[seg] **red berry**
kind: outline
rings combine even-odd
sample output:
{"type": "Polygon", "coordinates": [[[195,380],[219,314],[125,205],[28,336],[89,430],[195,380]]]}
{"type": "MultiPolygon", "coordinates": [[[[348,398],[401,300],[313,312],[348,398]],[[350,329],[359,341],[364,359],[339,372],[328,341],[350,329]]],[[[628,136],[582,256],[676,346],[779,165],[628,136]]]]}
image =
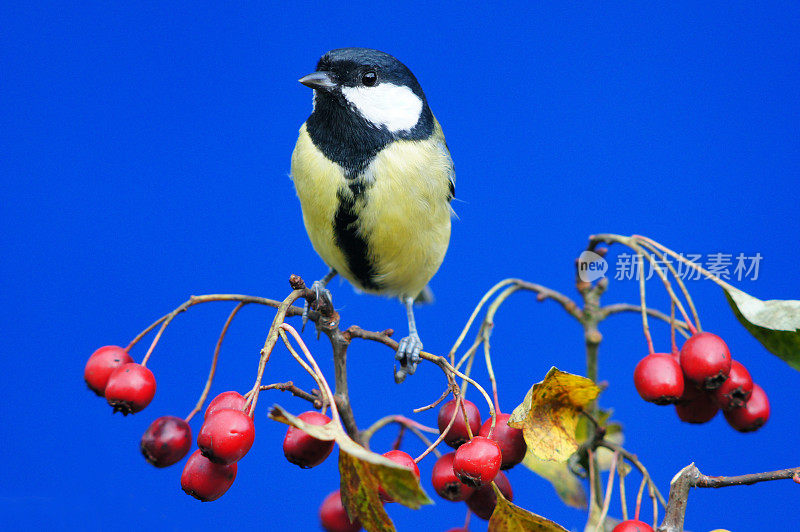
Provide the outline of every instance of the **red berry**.
{"type": "Polygon", "coordinates": [[[361,530],[361,525],[358,519],[351,523],[341,499],[340,490],[336,490],[328,495],[324,500],[319,509],[319,514],[321,526],[328,532],[356,532],[361,530]]]}
{"type": "Polygon", "coordinates": [[[769,401],[765,392],[759,385],[754,384],[751,395],[745,406],[734,408],[724,413],[726,419],[732,427],[741,432],[746,432],[755,431],[765,424],[769,417],[770,411],[769,401]]]}
{"type": "Polygon", "coordinates": [[[216,396],[209,404],[204,414],[204,418],[208,418],[212,414],[217,411],[223,409],[230,409],[243,411],[246,400],[242,395],[235,391],[226,391],[216,396]]]}
{"type": "MultiPolygon", "coordinates": [[[[471,511],[481,519],[488,520],[491,516],[495,508],[497,500],[496,495],[491,484],[487,484],[475,491],[467,500],[467,504],[471,511]]],[[[513,501],[513,492],[510,484],[507,478],[503,472],[499,472],[494,481],[498,488],[505,498],[509,501],[513,501]]]]}
{"type": "MultiPolygon", "coordinates": [[[[527,451],[527,447],[522,430],[510,427],[507,424],[510,414],[500,413],[496,415],[496,424],[490,438],[499,444],[502,455],[501,470],[509,469],[518,464],[523,460],[527,451]]],[[[491,417],[484,422],[479,431],[479,435],[487,438],[491,427],[491,417]]]]}
{"type": "Polygon", "coordinates": [[[112,372],[118,367],[124,364],[133,362],[133,360],[125,350],[125,349],[119,346],[110,345],[99,348],[89,357],[84,370],[84,378],[89,388],[98,395],[103,396],[109,378],[112,372]]]}
{"type": "Polygon", "coordinates": [[[230,464],[239,461],[250,449],[254,441],[255,432],[252,418],[240,410],[223,409],[216,412],[205,420],[198,435],[197,442],[199,448],[204,456],[217,463],[230,464]]]}
{"type": "Polygon", "coordinates": [[[222,496],[231,486],[236,476],[237,470],[237,464],[233,463],[225,465],[212,462],[202,455],[200,450],[196,450],[188,459],[181,476],[181,487],[185,492],[201,501],[206,502],[215,500],[222,496]]]}
{"type": "Polygon", "coordinates": [[[743,406],[747,402],[751,395],[753,388],[753,381],[748,371],[742,364],[733,359],[728,379],[715,391],[715,396],[720,406],[723,410],[727,410],[743,406]]]}
{"type": "MultiPolygon", "coordinates": [[[[457,448],[468,440],[469,436],[464,418],[464,414],[459,406],[459,411],[449,431],[444,439],[445,443],[453,448],[457,448]]],[[[463,400],[463,404],[466,412],[469,425],[473,435],[478,434],[481,424],[481,419],[480,414],[476,406],[471,402],[467,400],[463,400]]],[[[441,407],[438,416],[438,425],[440,432],[444,432],[453,416],[456,405],[456,400],[450,400],[441,407]]]]}
{"type": "Polygon", "coordinates": [[[125,415],[141,411],[149,404],[155,395],[156,387],[156,381],[151,371],[142,365],[132,362],[121,365],[110,374],[105,391],[107,402],[114,408],[114,412],[120,411],[125,415]]]}
{"type": "Polygon", "coordinates": [[[628,520],[622,522],[615,526],[612,532],[653,532],[653,528],[648,524],[638,520],[628,520]]]}
{"type": "Polygon", "coordinates": [[[673,355],[665,353],[654,353],[643,358],[637,365],[634,371],[634,384],[641,397],[646,401],[661,405],[672,404],[678,401],[684,390],[684,380],[682,370],[677,360],[673,355]]]}
{"type": "MultiPolygon", "coordinates": [[[[288,461],[302,468],[310,468],[320,464],[329,456],[333,448],[334,442],[317,439],[295,427],[289,427],[283,442],[283,451],[288,461]]],[[[308,424],[317,425],[325,425],[331,421],[329,417],[317,411],[307,411],[297,417],[308,424]]]]}
{"type": "Polygon", "coordinates": [[[465,528],[461,527],[456,527],[458,528],[452,528],[447,530],[446,532],[469,532],[469,530],[465,528]]]}
{"type": "Polygon", "coordinates": [[[143,435],[140,444],[140,450],[148,462],[159,468],[170,466],[181,460],[188,452],[191,446],[191,430],[187,422],[180,418],[173,416],[162,416],[153,421],[143,435]]]}
{"type": "Polygon", "coordinates": [[[450,452],[441,456],[433,466],[432,475],[432,483],[435,490],[441,497],[454,502],[466,500],[474,491],[474,489],[461,483],[455,475],[453,468],[454,452],[450,452]]]}
{"type": "Polygon", "coordinates": [[[461,482],[469,486],[477,488],[492,481],[497,475],[500,469],[502,458],[500,447],[496,441],[480,436],[476,436],[458,448],[453,461],[453,469],[456,476],[461,482]]]}
{"type": "Polygon", "coordinates": [[[701,390],[688,383],[679,402],[675,406],[677,415],[682,421],[690,423],[699,424],[705,423],[709,421],[715,416],[719,409],[712,392],[701,390]]]}
{"type": "MultiPolygon", "coordinates": [[[[411,470],[418,480],[420,479],[420,472],[418,466],[411,456],[403,451],[399,450],[391,450],[383,454],[383,456],[398,464],[411,470]]],[[[379,497],[385,502],[395,502],[382,488],[379,488],[379,497]]]]}
{"type": "Polygon", "coordinates": [[[712,390],[717,388],[726,380],[731,368],[731,358],[728,347],[724,341],[717,335],[705,332],[695,334],[684,343],[680,351],[679,360],[685,377],[706,389],[712,390]]]}

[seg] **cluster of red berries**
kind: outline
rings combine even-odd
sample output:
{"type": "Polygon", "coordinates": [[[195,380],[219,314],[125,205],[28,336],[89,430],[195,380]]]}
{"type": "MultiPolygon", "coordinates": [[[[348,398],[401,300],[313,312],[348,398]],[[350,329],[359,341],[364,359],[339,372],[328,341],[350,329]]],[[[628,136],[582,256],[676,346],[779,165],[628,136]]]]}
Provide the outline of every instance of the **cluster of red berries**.
{"type": "Polygon", "coordinates": [[[659,405],[674,404],[678,417],[683,421],[691,423],[704,423],[710,421],[721,408],[728,423],[736,430],[746,432],[757,430],[767,421],[770,411],[768,399],[763,389],[754,383],[748,371],[741,363],[732,359],[727,345],[719,336],[706,332],[693,334],[676,354],[656,353],[648,355],[637,364],[634,373],[634,383],[642,399],[659,405]]]}
{"type": "MultiPolygon", "coordinates": [[[[197,439],[198,449],[188,459],[181,477],[181,485],[185,492],[202,501],[212,501],[223,495],[231,487],[236,475],[238,462],[250,449],[254,440],[254,422],[244,411],[246,400],[239,393],[230,391],[222,393],[211,401],[205,413],[204,421],[197,439]]],[[[104,396],[115,412],[121,412],[125,415],[140,412],[153,400],[156,388],[155,378],[149,369],[133,361],[124,348],[117,346],[103,346],[91,355],[84,369],[84,377],[89,388],[99,395],[104,396]]],[[[162,468],[175,464],[186,456],[191,447],[191,430],[186,420],[173,416],[162,416],[153,421],[143,435],[140,444],[140,449],[146,460],[156,467],[162,468]]]]}
{"type": "MultiPolygon", "coordinates": [[[[253,420],[245,411],[246,399],[236,391],[227,391],[220,394],[211,401],[204,414],[204,421],[197,438],[198,448],[188,459],[181,476],[181,486],[186,493],[204,502],[218,499],[230,488],[237,474],[239,460],[244,457],[253,445],[255,433],[253,420]]],[[[141,445],[144,453],[144,437],[141,445]]]]}
{"type": "Polygon", "coordinates": [[[155,395],[156,387],[156,381],[151,371],[142,365],[135,363],[125,349],[119,346],[110,345],[101,347],[91,355],[84,369],[84,378],[90,389],[100,396],[104,396],[115,412],[120,412],[126,415],[139,412],[149,404],[155,395]]]}
{"type": "MultiPolygon", "coordinates": [[[[473,513],[486,521],[490,518],[496,505],[496,495],[490,484],[494,481],[506,499],[513,500],[513,491],[504,471],[522,462],[527,450],[522,431],[508,426],[509,414],[497,414],[495,427],[490,436],[491,418],[482,424],[479,411],[471,401],[463,400],[465,412],[458,412],[452,425],[442,441],[457,450],[443,455],[433,465],[432,482],[435,491],[446,500],[456,502],[465,501],[473,513]]],[[[289,460],[296,464],[298,456],[314,455],[313,459],[297,464],[305,467],[321,462],[331,450],[322,448],[323,441],[315,440],[301,431],[290,428],[284,443],[284,451],[289,460]],[[292,452],[287,451],[287,440],[292,442],[292,452]],[[297,443],[298,439],[303,441],[302,451],[297,443]]],[[[339,490],[328,495],[320,507],[320,522],[327,532],[354,532],[360,529],[360,524],[350,522],[342,505],[339,490]]],[[[411,470],[419,478],[420,472],[412,457],[403,451],[393,450],[383,454],[387,458],[411,470]]],[[[438,414],[438,424],[440,432],[444,432],[453,417],[457,401],[451,400],[443,405],[438,414]]],[[[382,489],[379,494],[383,502],[393,502],[382,489]]],[[[301,417],[305,422],[314,423],[311,418],[301,417]]],[[[328,422],[321,419],[319,425],[328,422]]],[[[305,414],[320,414],[312,411],[305,414]]]]}
{"type": "MultiPolygon", "coordinates": [[[[432,469],[432,482],[434,489],[444,499],[455,502],[464,501],[478,517],[487,520],[492,516],[496,503],[496,495],[490,483],[494,481],[506,499],[513,500],[513,492],[507,477],[501,470],[510,469],[522,461],[527,450],[522,431],[508,426],[509,414],[497,413],[495,428],[490,435],[491,418],[482,424],[479,411],[471,401],[463,400],[464,411],[457,412],[452,426],[444,438],[444,442],[457,450],[440,456],[432,469]],[[469,438],[470,431],[474,436],[469,438]]],[[[456,409],[456,400],[451,400],[442,406],[438,415],[439,432],[445,431],[456,409]]]]}

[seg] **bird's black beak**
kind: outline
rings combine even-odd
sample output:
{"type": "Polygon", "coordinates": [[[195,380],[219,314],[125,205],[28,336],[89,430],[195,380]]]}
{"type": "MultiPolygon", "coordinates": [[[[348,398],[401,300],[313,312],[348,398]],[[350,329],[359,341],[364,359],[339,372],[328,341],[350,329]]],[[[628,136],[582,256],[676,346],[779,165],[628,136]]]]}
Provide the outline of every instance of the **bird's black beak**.
{"type": "Polygon", "coordinates": [[[316,71],[297,80],[302,84],[313,89],[318,90],[329,91],[337,85],[333,79],[332,74],[326,71],[316,71]]]}

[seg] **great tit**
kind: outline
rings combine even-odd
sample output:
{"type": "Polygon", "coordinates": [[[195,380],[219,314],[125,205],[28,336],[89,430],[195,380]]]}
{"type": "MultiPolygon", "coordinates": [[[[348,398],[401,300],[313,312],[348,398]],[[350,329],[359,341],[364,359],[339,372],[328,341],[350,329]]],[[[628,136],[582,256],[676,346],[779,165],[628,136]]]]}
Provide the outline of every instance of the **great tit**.
{"type": "Polygon", "coordinates": [[[320,58],[315,72],[301,78],[299,82],[313,89],[313,112],[301,127],[291,162],[291,174],[301,206],[305,227],[315,250],[330,268],[330,272],[313,286],[319,296],[331,298],[324,286],[338,273],[362,292],[398,297],[406,307],[409,335],[401,340],[396,355],[401,367],[394,372],[397,383],[415,371],[423,345],[417,332],[413,311],[414,300],[425,299],[430,292],[426,286],[441,265],[448,246],[451,228],[451,202],[455,194],[454,166],[440,125],[432,113],[422,89],[413,73],[401,62],[387,53],[367,48],[342,48],[329,51],[320,58]]]}

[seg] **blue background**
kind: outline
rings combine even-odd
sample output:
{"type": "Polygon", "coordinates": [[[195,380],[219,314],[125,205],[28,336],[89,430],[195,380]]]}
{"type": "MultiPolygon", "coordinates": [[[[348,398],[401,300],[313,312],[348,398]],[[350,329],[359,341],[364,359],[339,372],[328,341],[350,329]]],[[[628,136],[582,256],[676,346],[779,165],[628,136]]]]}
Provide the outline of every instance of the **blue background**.
{"type": "MultiPolygon", "coordinates": [[[[138,455],[138,438],[153,418],[166,414],[186,415],[201,391],[213,347],[230,305],[216,303],[194,308],[170,326],[149,365],[158,378],[158,395],[144,413],[123,419],[85,389],[81,376],[85,359],[101,344],[125,344],[143,327],[195,293],[234,292],[284,298],[290,272],[312,280],[326,271],[307,240],[287,170],[297,130],[310,111],[311,92],[296,82],[328,48],[370,46],[395,54],[416,73],[447,136],[458,174],[456,220],[448,256],[431,284],[439,300],[416,314],[426,350],[445,354],[483,291],[501,278],[517,276],[573,294],[573,261],[593,232],[642,233],[683,252],[763,254],[759,278],[736,284],[759,298],[798,299],[798,197],[800,193],[800,7],[794,2],[673,4],[669,7],[582,5],[479,7],[457,3],[309,5],[202,5],[198,3],[80,3],[80,7],[9,1],[0,10],[2,225],[3,396],[0,412],[3,464],[0,516],[12,529],[47,526],[95,529],[212,528],[315,530],[318,504],[337,483],[335,459],[303,472],[285,461],[279,449],[285,428],[265,418],[268,404],[277,402],[298,414],[308,405],[276,391],[262,396],[257,414],[257,439],[230,491],[216,503],[201,504],[179,490],[180,466],[156,471],[138,455]]],[[[602,325],[600,377],[610,383],[601,400],[626,427],[626,446],[646,463],[665,494],[672,475],[692,460],[707,474],[738,474],[797,466],[797,374],[739,327],[719,289],[708,282],[690,282],[706,329],[722,335],[769,395],[773,417],[755,434],[736,434],[720,416],[702,427],[681,424],[672,410],[643,403],[632,385],[633,366],[647,351],[637,315],[615,316],[602,325]]],[[[499,312],[492,341],[503,409],[511,410],[552,365],[576,373],[585,373],[582,330],[556,306],[520,293],[499,312]]],[[[692,491],[687,516],[689,530],[796,530],[798,486],[784,480],[747,487],[692,491]]],[[[357,420],[362,427],[388,413],[406,413],[437,398],[445,385],[440,371],[427,363],[401,387],[392,383],[392,354],[385,347],[359,342],[350,349],[351,390],[357,420]]],[[[215,392],[250,387],[272,311],[252,305],[240,314],[225,340],[215,392]]],[[[360,295],[337,281],[331,286],[345,325],[405,331],[404,312],[395,301],[360,295]]],[[[563,506],[548,483],[520,467],[510,472],[518,504],[579,531],[585,514],[563,506]]],[[[414,512],[393,504],[387,508],[400,530],[442,530],[463,523],[464,506],[439,500],[428,485],[432,459],[421,462],[423,481],[437,505],[414,512]]],[[[307,389],[312,384],[280,347],[267,368],[266,382],[293,380],[307,389]]],[[[612,282],[605,301],[637,301],[636,282],[612,282]]],[[[305,338],[330,375],[330,346],[307,330],[305,338]]],[[[669,311],[664,290],[650,281],[650,305],[669,311]]],[[[388,450],[396,431],[387,428],[372,441],[377,451],[388,450]]],[[[667,328],[655,326],[656,347],[668,349],[667,328]]],[[[488,385],[483,364],[478,360],[474,375],[488,385]]],[[[409,436],[405,449],[418,453],[422,448],[409,436]]],[[[435,411],[417,418],[434,425],[435,411]]],[[[140,360],[146,344],[132,352],[140,360]]],[[[620,513],[615,493],[612,515],[620,513]]]]}

